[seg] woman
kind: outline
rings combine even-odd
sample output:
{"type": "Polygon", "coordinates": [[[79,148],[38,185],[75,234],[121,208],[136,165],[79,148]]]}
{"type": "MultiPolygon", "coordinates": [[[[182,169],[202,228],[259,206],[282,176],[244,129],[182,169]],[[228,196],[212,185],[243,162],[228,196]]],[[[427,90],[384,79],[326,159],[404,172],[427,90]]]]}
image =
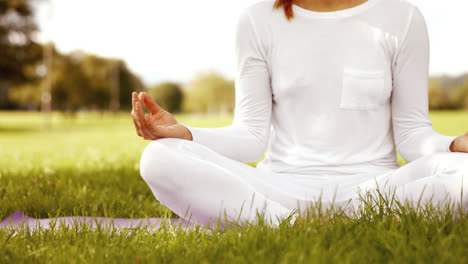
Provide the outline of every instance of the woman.
{"type": "MultiPolygon", "coordinates": [[[[434,131],[428,113],[428,90],[429,42],[425,20],[419,9],[405,0],[293,0],[263,0],[244,9],[237,23],[235,43],[236,73],[236,95],[233,125],[217,128],[199,128],[180,123],[169,113],[160,107],[145,93],[133,93],[132,117],[139,136],[152,141],[143,152],[140,169],[141,175],[159,201],[180,216],[204,224],[228,217],[228,221],[255,219],[257,211],[263,211],[275,224],[298,209],[304,208],[320,198],[323,203],[343,204],[357,200],[359,190],[373,190],[382,185],[394,190],[397,199],[407,199],[416,203],[417,199],[440,201],[448,197],[459,202],[462,188],[468,189],[468,164],[468,133],[457,136],[445,136],[434,131]],[[395,146],[408,164],[403,166],[398,165],[395,146]],[[243,163],[259,161],[268,147],[267,155],[255,168],[243,163]],[[144,115],[142,105],[147,107],[151,114],[144,115]]],[[[465,207],[468,199],[465,191],[463,199],[465,207]]]]}

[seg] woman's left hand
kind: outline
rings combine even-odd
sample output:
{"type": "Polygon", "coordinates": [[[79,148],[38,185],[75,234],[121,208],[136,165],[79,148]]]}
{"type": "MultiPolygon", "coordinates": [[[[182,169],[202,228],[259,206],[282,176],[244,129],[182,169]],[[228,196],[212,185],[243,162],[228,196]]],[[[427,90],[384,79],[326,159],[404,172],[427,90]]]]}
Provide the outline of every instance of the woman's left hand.
{"type": "Polygon", "coordinates": [[[464,152],[468,153],[468,132],[455,138],[450,146],[450,150],[453,152],[464,152]]]}

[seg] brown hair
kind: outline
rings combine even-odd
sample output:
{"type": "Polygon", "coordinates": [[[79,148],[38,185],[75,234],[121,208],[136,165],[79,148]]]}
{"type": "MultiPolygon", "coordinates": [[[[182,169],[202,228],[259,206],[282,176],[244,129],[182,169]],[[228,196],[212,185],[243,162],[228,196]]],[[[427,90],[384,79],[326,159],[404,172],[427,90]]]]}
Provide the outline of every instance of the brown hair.
{"type": "Polygon", "coordinates": [[[287,19],[289,20],[294,17],[293,11],[292,8],[292,4],[293,0],[276,0],[274,4],[274,8],[279,8],[283,7],[284,11],[285,14],[287,19]]]}

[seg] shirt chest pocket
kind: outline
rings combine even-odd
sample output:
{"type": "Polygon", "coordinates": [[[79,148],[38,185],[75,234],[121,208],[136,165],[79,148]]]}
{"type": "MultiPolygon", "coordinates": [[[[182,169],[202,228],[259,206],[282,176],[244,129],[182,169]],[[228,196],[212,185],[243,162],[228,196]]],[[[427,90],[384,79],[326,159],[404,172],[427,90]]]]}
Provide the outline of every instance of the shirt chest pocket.
{"type": "Polygon", "coordinates": [[[386,75],[384,70],[363,70],[349,67],[345,67],[343,72],[342,81],[342,86],[340,104],[340,108],[345,109],[368,110],[376,109],[387,103],[389,99],[391,90],[390,85],[387,81],[386,75]]]}

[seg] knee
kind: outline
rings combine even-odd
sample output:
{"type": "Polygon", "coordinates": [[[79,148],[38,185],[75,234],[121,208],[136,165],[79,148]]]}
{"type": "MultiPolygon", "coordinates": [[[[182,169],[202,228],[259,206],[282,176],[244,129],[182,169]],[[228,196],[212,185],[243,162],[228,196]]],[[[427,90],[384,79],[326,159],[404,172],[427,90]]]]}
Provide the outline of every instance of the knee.
{"type": "Polygon", "coordinates": [[[167,185],[175,177],[174,172],[174,168],[176,168],[180,159],[179,147],[178,146],[183,139],[169,138],[162,138],[150,142],[144,150],[140,160],[140,175],[149,185],[153,187],[157,185],[167,185]]]}
{"type": "Polygon", "coordinates": [[[443,152],[433,154],[427,157],[427,171],[430,176],[444,176],[463,175],[468,177],[468,153],[456,152],[443,152]]]}

